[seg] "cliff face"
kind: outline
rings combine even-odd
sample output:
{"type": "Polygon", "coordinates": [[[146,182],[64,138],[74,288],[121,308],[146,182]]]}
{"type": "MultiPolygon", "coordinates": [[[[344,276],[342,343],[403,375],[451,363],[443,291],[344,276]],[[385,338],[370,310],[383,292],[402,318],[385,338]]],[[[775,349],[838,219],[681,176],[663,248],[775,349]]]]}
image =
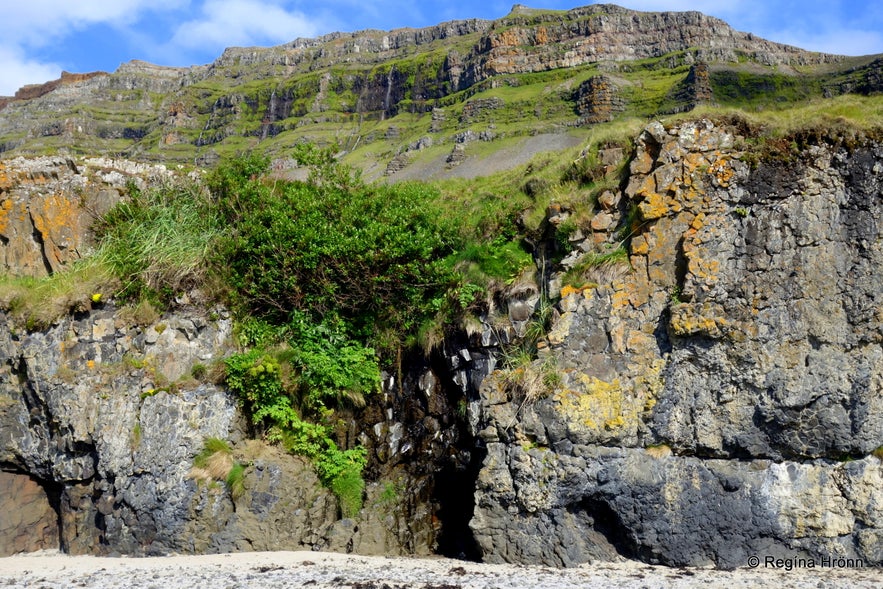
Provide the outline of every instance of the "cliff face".
{"type": "Polygon", "coordinates": [[[783,161],[762,161],[751,167],[734,148],[734,131],[703,121],[668,130],[654,122],[640,135],[627,186],[619,198],[638,213],[629,245],[630,268],[598,270],[590,288],[564,288],[546,357],[562,371],[563,386],[548,398],[526,400],[494,374],[482,383],[476,430],[489,450],[477,482],[475,515],[470,524],[487,560],[569,565],[617,552],[641,559],[675,565],[743,566],[750,554],[820,558],[842,556],[879,564],[883,555],[883,515],[876,497],[883,484],[883,462],[870,454],[883,444],[882,358],[879,308],[883,169],[883,146],[872,141],[855,148],[818,141],[783,161]]]}
{"type": "MultiPolygon", "coordinates": [[[[873,139],[804,135],[761,156],[742,150],[744,128],[702,120],[667,129],[653,122],[639,135],[622,186],[601,196],[592,234],[538,283],[515,284],[475,334],[450,339],[437,357],[403,357],[401,372],[384,375],[383,391],[336,432],[343,443],[365,445],[370,457],[365,508],[355,520],[338,520],[336,503],[305,462],[250,440],[231,396],[205,376],[204,368],[233,348],[227,312],[187,300],[176,313],[139,321],[110,302],[63,319],[45,331],[27,332],[0,315],[0,485],[19,501],[0,515],[4,552],[58,545],[72,552],[139,554],[309,547],[368,553],[469,554],[491,561],[567,565],[619,555],[673,565],[744,566],[749,555],[860,559],[869,566],[883,564],[883,460],[883,354],[879,294],[883,285],[883,145],[873,139]],[[498,370],[502,344],[522,334],[540,302],[541,282],[556,299],[553,324],[535,362],[519,372],[498,370]],[[229,440],[244,469],[244,491],[234,496],[222,483],[202,483],[191,474],[194,458],[211,436],[229,440]],[[628,261],[585,269],[584,287],[562,286],[563,275],[599,244],[626,242],[628,261]],[[527,376],[552,372],[551,386],[533,390],[527,376]]],[[[568,212],[554,209],[549,222],[561,222],[568,212]]]]}
{"type": "Polygon", "coordinates": [[[94,222],[120,200],[130,182],[142,187],[149,182],[159,182],[170,179],[172,174],[165,166],[138,164],[130,161],[101,158],[89,158],[77,161],[66,157],[48,157],[29,159],[21,158],[0,161],[0,272],[13,275],[40,277],[59,271],[89,253],[94,244],[91,229],[94,222]]]}

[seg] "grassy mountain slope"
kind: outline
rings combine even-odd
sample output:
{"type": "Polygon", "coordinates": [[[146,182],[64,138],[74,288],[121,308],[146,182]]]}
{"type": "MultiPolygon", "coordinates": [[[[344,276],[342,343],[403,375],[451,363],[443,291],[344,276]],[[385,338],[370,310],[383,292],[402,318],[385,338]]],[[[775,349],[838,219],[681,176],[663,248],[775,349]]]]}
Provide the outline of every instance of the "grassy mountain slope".
{"type": "Polygon", "coordinates": [[[336,148],[344,159],[376,177],[472,176],[527,159],[534,152],[577,145],[586,127],[685,112],[704,104],[753,112],[778,111],[844,95],[873,95],[883,88],[880,57],[851,58],[807,52],[734,31],[722,21],[696,13],[643,13],[608,5],[595,5],[566,11],[537,10],[516,6],[508,16],[494,21],[473,20],[450,22],[423,29],[337,33],[269,48],[230,48],[211,65],[191,68],[164,68],[140,62],[127,63],[114,73],[72,77],[19,91],[18,98],[0,103],[0,153],[5,156],[57,152],[122,155],[128,158],[207,165],[244,150],[257,150],[279,159],[281,169],[292,146],[305,141],[336,148]]]}

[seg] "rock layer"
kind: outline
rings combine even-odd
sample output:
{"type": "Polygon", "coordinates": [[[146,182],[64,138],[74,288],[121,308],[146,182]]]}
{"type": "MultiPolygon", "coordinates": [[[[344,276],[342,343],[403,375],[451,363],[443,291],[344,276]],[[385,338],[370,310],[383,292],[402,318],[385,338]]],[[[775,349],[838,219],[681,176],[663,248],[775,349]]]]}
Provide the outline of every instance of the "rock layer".
{"type": "MultiPolygon", "coordinates": [[[[507,288],[469,336],[459,333],[430,358],[403,355],[400,370],[384,373],[382,391],[363,409],[344,416],[335,434],[342,446],[364,445],[370,454],[365,508],[357,519],[339,519],[335,498],[319,485],[310,464],[248,438],[234,399],[218,385],[192,378],[232,349],[230,318],[224,310],[187,306],[138,326],[110,302],[97,304],[42,331],[25,332],[0,315],[0,486],[22,499],[20,519],[0,518],[5,553],[57,545],[72,553],[157,553],[312,548],[378,554],[427,554],[435,551],[499,562],[542,563],[561,567],[622,556],[671,565],[744,566],[749,555],[823,560],[842,557],[873,565],[883,564],[883,460],[883,407],[881,327],[883,147],[875,138],[807,134],[763,152],[746,148],[744,124],[699,120],[670,128],[651,122],[639,136],[622,185],[601,195],[591,229],[551,276],[523,277],[507,288]],[[209,436],[229,440],[245,469],[245,493],[235,498],[222,482],[199,483],[191,474],[192,461],[209,436]],[[561,294],[537,361],[516,371],[497,370],[501,349],[525,333],[541,304],[542,291],[561,294]],[[629,262],[586,269],[582,287],[560,286],[562,270],[624,239],[629,262]],[[551,369],[555,377],[546,388],[536,388],[551,369]]],[[[126,166],[105,162],[93,174],[106,184],[126,166]]],[[[599,157],[614,169],[625,153],[611,148],[599,157]]],[[[64,159],[48,166],[68,170],[42,187],[76,174],[64,159]]],[[[477,102],[471,116],[482,117],[496,105],[477,102]]],[[[552,225],[567,219],[559,206],[548,211],[552,225]]]]}

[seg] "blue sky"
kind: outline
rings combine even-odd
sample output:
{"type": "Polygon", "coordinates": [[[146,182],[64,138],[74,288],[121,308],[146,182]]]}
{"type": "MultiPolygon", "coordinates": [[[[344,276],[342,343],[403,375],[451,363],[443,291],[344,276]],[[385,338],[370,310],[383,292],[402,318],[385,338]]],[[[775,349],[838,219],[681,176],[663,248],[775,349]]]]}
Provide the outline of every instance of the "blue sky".
{"type": "MultiPolygon", "coordinates": [[[[403,27],[423,27],[454,19],[475,18],[496,19],[510,12],[513,1],[435,0],[325,0],[308,2],[300,0],[15,0],[3,3],[4,29],[0,41],[0,95],[11,95],[24,84],[44,82],[59,77],[62,70],[79,73],[101,70],[114,71],[122,62],[139,59],[163,65],[181,66],[210,63],[227,46],[267,46],[285,43],[299,37],[313,37],[335,31],[354,31],[369,28],[387,30],[403,27]]],[[[806,49],[851,55],[883,53],[883,4],[875,0],[622,0],[617,4],[640,10],[698,10],[721,18],[737,29],[806,49]]],[[[588,0],[520,0],[533,8],[567,9],[590,4],[588,0]]]]}

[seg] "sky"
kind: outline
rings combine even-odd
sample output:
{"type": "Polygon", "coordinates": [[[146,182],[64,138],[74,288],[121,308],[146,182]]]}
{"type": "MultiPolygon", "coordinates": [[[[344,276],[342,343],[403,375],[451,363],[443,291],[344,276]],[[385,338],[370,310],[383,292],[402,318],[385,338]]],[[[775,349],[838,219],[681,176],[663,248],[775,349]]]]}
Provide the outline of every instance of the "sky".
{"type": "MultiPolygon", "coordinates": [[[[392,30],[396,28],[429,26],[450,20],[471,18],[496,19],[508,14],[515,2],[492,0],[239,0],[3,0],[4,27],[0,42],[0,96],[9,96],[25,84],[40,83],[59,78],[62,70],[77,73],[116,70],[121,63],[136,59],[167,66],[185,66],[211,63],[228,46],[270,46],[286,43],[300,37],[314,37],[335,31],[350,32],[366,29],[392,30]]],[[[810,50],[850,55],[883,54],[883,3],[875,0],[622,0],[613,3],[638,10],[657,11],[697,10],[723,19],[736,29],[810,50]]],[[[588,0],[519,0],[532,8],[568,9],[593,3],[588,0]]]]}

